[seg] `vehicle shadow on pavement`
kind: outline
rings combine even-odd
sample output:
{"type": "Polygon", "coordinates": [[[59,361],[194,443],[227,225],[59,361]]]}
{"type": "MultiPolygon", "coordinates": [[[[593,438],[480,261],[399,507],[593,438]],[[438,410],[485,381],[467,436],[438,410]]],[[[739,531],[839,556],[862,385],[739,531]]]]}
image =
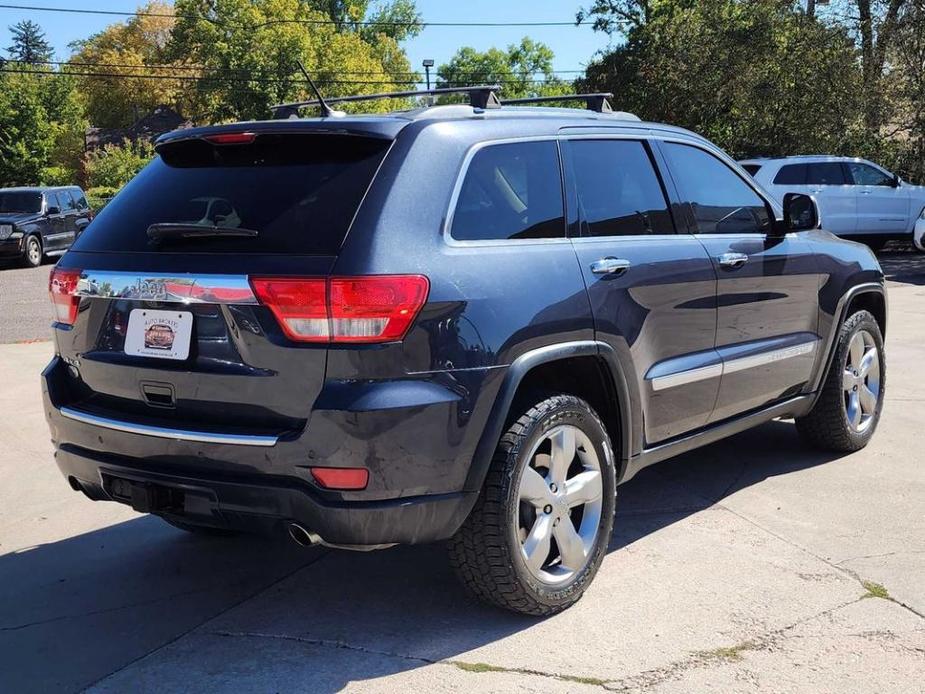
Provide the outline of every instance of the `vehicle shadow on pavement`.
{"type": "Polygon", "coordinates": [[[878,254],[878,258],[887,280],[893,282],[921,286],[925,285],[925,252],[921,252],[911,246],[901,248],[891,249],[878,254]]]}
{"type": "MultiPolygon", "coordinates": [[[[193,681],[211,690],[263,688],[274,681],[282,690],[310,686],[313,692],[338,691],[346,685],[404,672],[438,661],[479,662],[479,649],[525,629],[552,630],[555,623],[595,618],[596,587],[567,614],[547,621],[494,610],[466,596],[451,574],[443,546],[405,547],[365,554],[295,546],[262,538],[213,539],[188,536],[148,516],[0,557],[0,690],[81,689],[135,661],[133,667],[109,681],[112,689],[181,691],[193,681]],[[184,635],[188,635],[147,658],[137,660],[184,635]]],[[[616,552],[663,528],[723,502],[729,495],[773,476],[790,474],[832,461],[836,457],[803,447],[791,422],[774,422],[648,469],[620,488],[611,552],[616,552]]],[[[620,570],[618,556],[604,570],[620,570]]]]}

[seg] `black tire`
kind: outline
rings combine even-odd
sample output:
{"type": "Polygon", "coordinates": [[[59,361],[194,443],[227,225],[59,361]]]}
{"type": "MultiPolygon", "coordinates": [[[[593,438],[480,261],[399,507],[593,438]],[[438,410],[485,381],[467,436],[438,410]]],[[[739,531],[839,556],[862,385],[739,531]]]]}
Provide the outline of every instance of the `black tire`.
{"type": "Polygon", "coordinates": [[[610,541],[613,526],[616,492],[614,455],[607,431],[594,410],[582,399],[569,395],[553,395],[541,399],[527,408],[505,432],[497,448],[478,501],[462,527],[449,543],[450,562],[460,580],[473,595],[487,602],[518,613],[539,616],[553,615],[569,607],[580,598],[597,573],[610,541]],[[563,583],[547,584],[535,577],[527,567],[521,550],[519,489],[525,466],[530,463],[529,457],[548,431],[562,425],[572,425],[581,431],[591,443],[600,464],[602,490],[600,516],[593,545],[586,553],[586,564],[563,583]]]}
{"type": "Polygon", "coordinates": [[[234,537],[242,534],[240,531],[190,523],[170,518],[163,516],[159,516],[163,521],[176,528],[195,535],[218,537],[234,537]]]}
{"type": "Polygon", "coordinates": [[[865,447],[873,435],[879,422],[884,400],[886,384],[886,365],[882,334],[874,316],[867,311],[862,310],[851,315],[842,326],[839,334],[834,357],[822,386],[820,395],[812,410],[806,415],[796,419],[797,430],[805,441],[821,449],[838,452],[853,452],[865,447]],[[878,353],[879,378],[878,399],[869,423],[863,431],[857,431],[849,421],[846,392],[843,382],[851,341],[862,331],[871,337],[878,353]]]}
{"type": "Polygon", "coordinates": [[[42,263],[44,255],[41,239],[35,235],[26,236],[21,263],[25,267],[32,268],[39,267],[42,263]]]}

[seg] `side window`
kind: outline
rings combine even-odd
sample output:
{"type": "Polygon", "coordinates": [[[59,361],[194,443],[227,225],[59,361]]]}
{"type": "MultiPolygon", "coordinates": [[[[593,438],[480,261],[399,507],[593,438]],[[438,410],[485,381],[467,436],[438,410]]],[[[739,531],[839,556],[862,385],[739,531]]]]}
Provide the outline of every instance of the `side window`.
{"type": "Polygon", "coordinates": [[[74,211],[78,210],[78,206],[72,191],[67,190],[59,192],[59,196],[64,196],[65,207],[64,209],[68,211],[74,211]]]}
{"type": "Polygon", "coordinates": [[[803,185],[806,183],[807,171],[807,166],[804,164],[790,164],[782,167],[773,181],[774,185],[803,185]]]}
{"type": "Polygon", "coordinates": [[[565,227],[560,166],[556,141],[540,141],[486,146],[478,151],[471,160],[458,198],[452,221],[451,234],[455,240],[479,240],[556,238],[565,236],[565,227]]]}
{"type": "Polygon", "coordinates": [[[892,178],[883,172],[869,165],[861,163],[849,162],[848,167],[854,184],[864,186],[892,186],[893,182],[892,178]]]}
{"type": "Polygon", "coordinates": [[[79,188],[69,189],[70,193],[75,202],[76,209],[80,210],[84,210],[88,208],[88,204],[84,194],[79,188]]]}
{"type": "Polygon", "coordinates": [[[674,234],[674,229],[666,198],[645,145],[641,141],[627,140],[574,140],[567,143],[579,202],[587,234],[595,237],[655,234],[674,234]]]}
{"type": "Polygon", "coordinates": [[[813,163],[808,165],[807,183],[811,185],[845,185],[847,181],[844,174],[844,170],[840,162],[828,162],[824,163],[813,163]]]}
{"type": "Polygon", "coordinates": [[[752,233],[765,233],[770,229],[772,222],[766,203],[741,177],[719,159],[705,151],[693,146],[674,143],[665,143],[664,148],[673,177],[683,198],[690,204],[697,231],[704,234],[723,233],[733,234],[752,233]]]}
{"type": "Polygon", "coordinates": [[[54,198],[55,202],[54,203],[62,213],[66,213],[70,211],[71,205],[71,198],[63,191],[57,191],[54,198]]]}

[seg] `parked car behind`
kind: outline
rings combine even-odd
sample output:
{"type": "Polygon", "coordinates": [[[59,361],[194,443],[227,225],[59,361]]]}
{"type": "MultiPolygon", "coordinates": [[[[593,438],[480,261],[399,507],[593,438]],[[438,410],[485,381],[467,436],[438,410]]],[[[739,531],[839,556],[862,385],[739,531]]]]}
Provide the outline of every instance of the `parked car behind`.
{"type": "Polygon", "coordinates": [[[877,251],[891,239],[910,240],[918,220],[925,217],[925,187],[912,185],[878,165],[863,159],[828,156],[794,156],[783,158],[745,160],[739,163],[780,203],[787,192],[810,194],[816,198],[825,229],[835,234],[866,243],[877,251]]]}
{"type": "Polygon", "coordinates": [[[0,260],[15,260],[28,267],[35,267],[41,264],[43,258],[61,256],[93,219],[93,213],[82,190],[75,186],[62,187],[25,187],[0,189],[0,260]]]}
{"type": "Polygon", "coordinates": [[[561,611],[580,598],[599,568],[612,537],[616,487],[649,465],[774,419],[793,418],[808,443],[839,452],[865,447],[876,429],[884,398],[886,307],[883,273],[870,250],[817,229],[816,205],[805,195],[788,196],[781,208],[725,153],[695,133],[606,111],[502,106],[492,95],[481,104],[438,106],[391,114],[289,119],[183,130],[159,138],[156,159],[122,190],[54,269],[49,287],[56,312],[54,357],[43,374],[44,404],[59,467],[71,487],[92,499],[122,502],[190,532],[287,531],[295,542],[365,549],[448,540],[452,566],[472,593],[508,609],[540,616],[561,611]]]}

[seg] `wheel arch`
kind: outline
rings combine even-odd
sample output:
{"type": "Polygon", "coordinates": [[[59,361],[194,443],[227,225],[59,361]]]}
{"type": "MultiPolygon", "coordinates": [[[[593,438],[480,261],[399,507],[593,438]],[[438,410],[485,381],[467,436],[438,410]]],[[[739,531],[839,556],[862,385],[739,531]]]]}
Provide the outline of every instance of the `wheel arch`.
{"type": "Polygon", "coordinates": [[[595,341],[578,341],[552,345],[532,350],[515,359],[507,370],[475,452],[466,485],[466,490],[479,490],[483,484],[495,450],[505,429],[525,394],[543,389],[570,393],[586,398],[598,413],[607,428],[617,452],[617,480],[622,479],[633,450],[632,427],[634,413],[624,370],[614,350],[608,345],[595,341]],[[559,377],[565,373],[582,375],[582,387],[564,387],[559,377]],[[599,380],[591,380],[595,375],[595,369],[599,380]]]}

